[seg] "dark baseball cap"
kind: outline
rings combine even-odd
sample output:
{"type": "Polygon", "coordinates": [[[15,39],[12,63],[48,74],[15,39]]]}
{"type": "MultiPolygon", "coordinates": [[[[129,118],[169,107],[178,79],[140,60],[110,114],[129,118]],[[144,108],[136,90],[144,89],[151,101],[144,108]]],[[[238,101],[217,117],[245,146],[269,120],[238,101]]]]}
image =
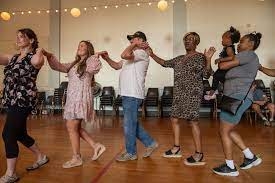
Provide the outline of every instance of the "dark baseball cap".
{"type": "Polygon", "coordinates": [[[130,42],[131,39],[136,38],[136,37],[141,38],[145,41],[147,41],[146,35],[142,32],[140,31],[135,32],[133,35],[127,35],[127,38],[130,42]]]}

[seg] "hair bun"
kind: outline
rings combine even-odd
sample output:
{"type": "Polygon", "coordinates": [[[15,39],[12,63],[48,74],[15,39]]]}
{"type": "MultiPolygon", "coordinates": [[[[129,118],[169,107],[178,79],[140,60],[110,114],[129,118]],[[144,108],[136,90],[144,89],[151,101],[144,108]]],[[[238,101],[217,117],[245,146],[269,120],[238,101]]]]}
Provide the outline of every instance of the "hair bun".
{"type": "Polygon", "coordinates": [[[231,32],[235,32],[236,30],[232,25],[229,30],[231,32]]]}
{"type": "Polygon", "coordinates": [[[255,34],[256,37],[260,40],[262,38],[262,34],[258,32],[258,33],[255,34]]]}

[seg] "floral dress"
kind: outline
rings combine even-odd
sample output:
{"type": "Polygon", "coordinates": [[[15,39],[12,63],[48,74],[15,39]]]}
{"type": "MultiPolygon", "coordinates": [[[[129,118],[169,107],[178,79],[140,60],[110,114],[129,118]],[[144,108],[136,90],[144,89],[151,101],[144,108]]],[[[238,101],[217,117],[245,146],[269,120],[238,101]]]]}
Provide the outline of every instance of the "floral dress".
{"type": "Polygon", "coordinates": [[[206,70],[206,59],[204,55],[200,53],[196,53],[189,55],[182,55],[170,60],[164,62],[164,67],[169,67],[174,69],[174,81],[173,100],[171,112],[171,117],[178,118],[182,118],[188,120],[198,120],[199,116],[199,112],[201,100],[203,95],[203,77],[209,78],[212,70],[206,70]]]}
{"type": "MultiPolygon", "coordinates": [[[[68,77],[69,83],[68,83],[66,103],[64,107],[64,113],[63,115],[64,119],[68,120],[77,119],[82,119],[86,122],[92,122],[93,108],[93,95],[91,83],[92,83],[92,79],[94,74],[98,73],[101,68],[101,63],[99,59],[95,56],[93,55],[86,60],[86,66],[87,64],[86,70],[82,76],[80,78],[77,72],[77,65],[73,66],[69,71],[68,73],[68,77]]],[[[53,63],[55,63],[59,61],[54,57],[53,58],[52,56],[53,60],[49,60],[53,63]]],[[[63,64],[63,66],[68,67],[72,64],[63,64]]]]}

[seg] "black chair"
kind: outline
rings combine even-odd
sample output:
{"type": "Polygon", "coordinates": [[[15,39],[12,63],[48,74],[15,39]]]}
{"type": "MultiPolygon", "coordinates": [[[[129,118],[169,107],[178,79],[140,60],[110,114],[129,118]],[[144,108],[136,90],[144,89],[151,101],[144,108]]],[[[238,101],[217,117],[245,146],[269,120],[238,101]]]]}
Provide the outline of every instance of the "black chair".
{"type": "Polygon", "coordinates": [[[68,85],[68,81],[64,81],[60,83],[59,88],[64,90],[67,89],[68,85]]]}
{"type": "Polygon", "coordinates": [[[122,97],[119,95],[118,94],[115,100],[114,105],[115,112],[118,117],[119,114],[119,107],[122,107],[122,97]]]}
{"type": "Polygon", "coordinates": [[[106,106],[111,106],[113,108],[112,111],[112,116],[113,114],[114,107],[115,95],[115,91],[113,87],[111,86],[107,86],[109,87],[103,87],[102,92],[100,96],[100,103],[99,108],[100,114],[102,110],[104,116],[104,114],[105,110],[104,110],[106,106]]]}
{"type": "Polygon", "coordinates": [[[61,88],[55,88],[54,91],[54,93],[52,101],[52,113],[58,112],[56,113],[62,112],[64,105],[64,90],[61,88]]]}
{"type": "Polygon", "coordinates": [[[173,87],[171,86],[165,86],[163,90],[163,95],[162,93],[161,100],[160,109],[161,117],[163,117],[164,112],[164,108],[167,107],[171,108],[172,107],[173,97],[173,87]]]}
{"type": "Polygon", "coordinates": [[[203,80],[203,96],[202,98],[200,107],[206,108],[210,108],[212,115],[215,119],[216,115],[215,106],[215,99],[207,100],[204,99],[204,95],[206,95],[206,91],[212,90],[211,89],[211,88],[210,84],[208,80],[203,80]]]}
{"type": "Polygon", "coordinates": [[[35,111],[36,109],[36,114],[42,114],[42,113],[45,108],[46,96],[46,92],[38,92],[37,95],[37,102],[36,107],[35,111]]]}
{"type": "Polygon", "coordinates": [[[144,101],[144,108],[145,116],[147,116],[147,107],[157,107],[157,115],[159,118],[160,114],[160,110],[159,93],[158,88],[148,88],[147,94],[144,101]]]}

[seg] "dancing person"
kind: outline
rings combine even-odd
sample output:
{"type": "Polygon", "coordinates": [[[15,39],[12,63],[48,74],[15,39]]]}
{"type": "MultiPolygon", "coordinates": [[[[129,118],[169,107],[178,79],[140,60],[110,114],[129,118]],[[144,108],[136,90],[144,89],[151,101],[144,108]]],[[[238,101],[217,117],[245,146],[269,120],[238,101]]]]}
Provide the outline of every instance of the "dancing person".
{"type": "Polygon", "coordinates": [[[82,121],[87,122],[94,122],[93,117],[93,97],[91,84],[92,80],[94,74],[98,73],[101,68],[101,62],[99,61],[99,57],[100,53],[94,53],[94,48],[92,44],[88,41],[81,41],[78,46],[75,61],[70,63],[64,64],[60,63],[56,57],[53,54],[43,50],[43,53],[47,58],[49,64],[52,69],[64,73],[68,73],[68,77],[69,81],[67,91],[67,95],[66,102],[64,108],[64,112],[63,116],[66,121],[66,125],[69,135],[72,147],[73,155],[72,159],[64,163],[62,167],[65,168],[70,168],[83,165],[83,161],[80,152],[80,138],[86,141],[94,150],[92,160],[97,160],[102,154],[106,148],[101,143],[97,143],[93,140],[85,129],[81,127],[82,121]]]}
{"type": "Polygon", "coordinates": [[[203,154],[201,142],[201,136],[199,124],[199,111],[201,100],[203,96],[203,78],[209,78],[211,74],[212,70],[211,65],[211,59],[216,49],[212,47],[203,54],[196,51],[197,46],[200,42],[200,36],[195,32],[188,32],[183,38],[186,53],[185,55],[181,55],[170,60],[165,61],[165,60],[159,57],[153,52],[151,48],[147,49],[150,55],[156,62],[164,67],[174,68],[174,81],[173,100],[171,114],[171,120],[173,129],[174,137],[174,146],[163,154],[163,157],[170,158],[176,158],[182,156],[181,152],[180,141],[180,129],[179,120],[182,119],[188,121],[191,126],[192,130],[193,139],[195,147],[195,153],[186,159],[185,159],[184,163],[187,165],[204,165],[205,163],[203,160],[204,155],[203,154]]]}
{"type": "MultiPolygon", "coordinates": [[[[222,36],[222,41],[223,49],[221,53],[219,54],[219,58],[215,60],[215,64],[217,64],[221,62],[226,62],[224,61],[232,60],[236,53],[235,50],[235,46],[234,44],[239,42],[240,38],[240,32],[233,27],[231,25],[230,29],[225,32],[222,36]]],[[[225,75],[227,71],[228,70],[225,70],[217,69],[213,76],[212,86],[211,90],[206,92],[207,95],[204,96],[205,100],[209,100],[214,99],[216,98],[216,94],[218,94],[218,88],[220,83],[222,83],[223,84],[225,80],[225,75]]]]}
{"type": "Polygon", "coordinates": [[[17,30],[17,38],[16,43],[20,53],[13,55],[0,54],[0,64],[5,66],[4,71],[4,82],[3,101],[3,105],[7,107],[7,111],[6,122],[3,129],[2,135],[5,145],[7,164],[7,169],[5,175],[0,178],[0,183],[10,183],[18,181],[20,179],[16,174],[16,166],[19,153],[19,148],[17,142],[18,141],[34,153],[37,159],[33,165],[27,168],[27,170],[35,170],[48,162],[49,158],[41,151],[33,138],[27,133],[27,118],[31,111],[35,107],[37,96],[37,89],[36,82],[39,71],[44,63],[44,58],[41,50],[38,46],[38,40],[34,31],[28,28],[26,28],[17,30]]]}
{"type": "Polygon", "coordinates": [[[261,37],[262,37],[261,33],[250,33],[242,37],[238,46],[238,53],[232,61],[222,62],[219,63],[219,69],[228,70],[226,75],[223,94],[236,99],[243,100],[243,102],[237,111],[238,112],[234,115],[221,109],[220,118],[220,130],[219,130],[225,157],[225,163],[217,167],[213,168],[213,172],[219,175],[228,176],[238,176],[239,173],[234,164],[233,157],[233,150],[232,143],[236,144],[242,151],[244,155],[244,162],[240,165],[240,169],[248,169],[261,163],[262,159],[256,156],[244,143],[242,137],[236,132],[235,128],[239,123],[244,112],[251,106],[253,99],[251,86],[256,76],[259,66],[259,60],[257,55],[255,51],[260,44],[261,37]]]}
{"type": "Polygon", "coordinates": [[[101,56],[112,68],[117,70],[121,69],[119,80],[119,86],[120,94],[122,97],[122,103],[124,118],[124,126],[125,143],[126,151],[118,156],[116,160],[120,162],[132,160],[137,160],[136,138],[138,139],[145,145],[146,149],[143,155],[144,159],[145,158],[149,157],[158,146],[158,144],[144,129],[138,119],[138,110],[144,98],[145,94],[145,80],[149,64],[149,56],[146,52],[145,49],[147,46],[146,40],[147,41],[146,35],[142,32],[138,31],[132,35],[128,35],[127,38],[130,42],[130,45],[125,49],[121,55],[123,60],[119,62],[116,62],[110,58],[107,52],[101,56]]]}

